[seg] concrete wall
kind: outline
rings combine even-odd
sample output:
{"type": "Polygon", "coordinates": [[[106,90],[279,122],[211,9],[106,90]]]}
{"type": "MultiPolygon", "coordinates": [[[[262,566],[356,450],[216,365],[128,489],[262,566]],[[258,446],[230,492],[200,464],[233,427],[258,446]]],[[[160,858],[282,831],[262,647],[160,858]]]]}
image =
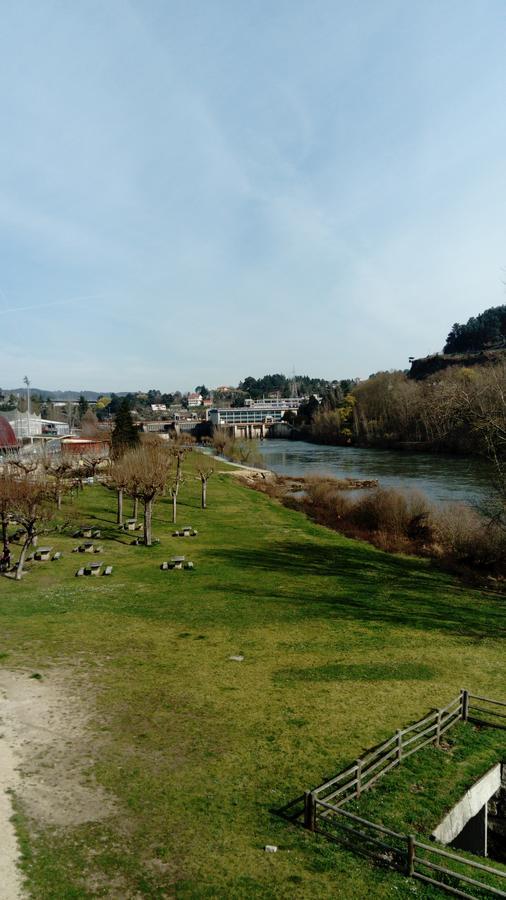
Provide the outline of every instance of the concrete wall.
{"type": "Polygon", "coordinates": [[[465,850],[487,856],[487,805],[492,796],[498,792],[501,786],[501,764],[499,763],[493,767],[469,789],[459,802],[452,808],[435,830],[432,836],[443,844],[451,844],[465,850]]]}

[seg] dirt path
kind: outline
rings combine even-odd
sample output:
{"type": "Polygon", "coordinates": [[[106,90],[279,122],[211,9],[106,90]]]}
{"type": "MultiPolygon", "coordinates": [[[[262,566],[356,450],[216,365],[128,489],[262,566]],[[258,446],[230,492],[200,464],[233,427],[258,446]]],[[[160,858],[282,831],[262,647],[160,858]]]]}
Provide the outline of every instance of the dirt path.
{"type": "Polygon", "coordinates": [[[114,802],[91,778],[83,785],[83,775],[93,765],[98,746],[87,726],[93,705],[84,684],[75,680],[75,673],[55,670],[44,673],[43,677],[33,677],[34,673],[0,669],[0,900],[18,900],[27,896],[22,887],[23,880],[18,867],[19,853],[14,829],[11,822],[12,806],[8,790],[14,792],[24,815],[35,827],[48,825],[73,826],[106,818],[114,811],[114,802]]]}
{"type": "Polygon", "coordinates": [[[9,743],[8,733],[6,733],[4,719],[4,709],[7,702],[2,692],[0,692],[0,836],[0,895],[3,900],[18,900],[23,897],[22,882],[21,874],[17,864],[19,857],[19,851],[15,831],[11,819],[13,812],[9,791],[18,789],[19,777],[16,766],[17,761],[9,743]]]}

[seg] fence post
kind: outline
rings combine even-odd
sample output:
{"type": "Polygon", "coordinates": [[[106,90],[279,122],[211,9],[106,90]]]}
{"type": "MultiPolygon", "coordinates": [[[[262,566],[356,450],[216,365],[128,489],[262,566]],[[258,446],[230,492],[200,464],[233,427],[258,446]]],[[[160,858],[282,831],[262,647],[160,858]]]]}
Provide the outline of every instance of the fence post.
{"type": "Polygon", "coordinates": [[[412,877],[414,874],[415,852],[415,839],[414,835],[407,835],[407,860],[406,873],[408,877],[412,877]]]}
{"type": "Polygon", "coordinates": [[[461,717],[463,721],[468,721],[469,701],[469,692],[463,688],[461,691],[461,700],[462,708],[461,717]]]}
{"type": "Polygon", "coordinates": [[[396,732],[397,738],[397,758],[399,762],[402,760],[402,732],[399,728],[396,732]]]}
{"type": "Polygon", "coordinates": [[[315,831],[316,825],[316,798],[313,792],[309,791],[306,791],[304,797],[304,827],[311,831],[315,831]]]}
{"type": "Polygon", "coordinates": [[[357,799],[361,794],[361,788],[362,766],[363,764],[361,759],[357,759],[357,783],[356,787],[357,799]]]}
{"type": "Polygon", "coordinates": [[[435,742],[437,747],[441,746],[440,745],[440,738],[441,722],[442,714],[441,709],[438,709],[437,714],[436,737],[435,742]]]}

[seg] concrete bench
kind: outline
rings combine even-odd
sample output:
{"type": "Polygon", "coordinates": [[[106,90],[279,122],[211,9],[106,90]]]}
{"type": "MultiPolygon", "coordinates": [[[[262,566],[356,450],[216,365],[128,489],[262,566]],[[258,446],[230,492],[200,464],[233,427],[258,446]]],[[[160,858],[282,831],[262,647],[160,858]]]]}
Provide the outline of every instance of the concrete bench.
{"type": "Polygon", "coordinates": [[[104,571],[103,574],[105,576],[110,576],[112,575],[113,567],[112,565],[108,565],[110,566],[106,566],[104,571]]]}
{"type": "Polygon", "coordinates": [[[61,559],[62,555],[62,552],[59,551],[55,553],[52,558],[53,561],[57,561],[61,559]]]}
{"type": "Polygon", "coordinates": [[[85,568],[85,575],[98,576],[100,572],[102,566],[102,562],[91,563],[91,564],[85,568]]]}
{"type": "Polygon", "coordinates": [[[76,571],[76,577],[79,577],[84,576],[84,568],[82,567],[76,571]]]}
{"type": "Polygon", "coordinates": [[[100,539],[101,537],[101,531],[99,530],[93,530],[90,536],[95,539],[100,539]]]}
{"type": "Polygon", "coordinates": [[[90,538],[93,536],[91,528],[85,528],[87,529],[83,529],[81,533],[81,536],[85,538],[90,538]]]}
{"type": "Polygon", "coordinates": [[[52,547],[39,547],[34,553],[34,559],[38,561],[49,561],[52,551],[52,547]]]}
{"type": "Polygon", "coordinates": [[[103,552],[103,546],[94,546],[93,552],[95,553],[99,553],[103,552]]]}
{"type": "Polygon", "coordinates": [[[185,563],[184,568],[188,570],[192,570],[194,569],[194,565],[192,561],[189,561],[185,563]]]}

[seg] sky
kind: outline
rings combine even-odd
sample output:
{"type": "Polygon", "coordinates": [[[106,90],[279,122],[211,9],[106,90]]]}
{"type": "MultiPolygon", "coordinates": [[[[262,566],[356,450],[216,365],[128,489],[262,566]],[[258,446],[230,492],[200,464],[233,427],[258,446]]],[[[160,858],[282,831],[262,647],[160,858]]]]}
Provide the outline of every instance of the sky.
{"type": "Polygon", "coordinates": [[[409,359],[440,350],[453,323],[505,302],[506,110],[506,0],[134,0],[0,0],[0,386],[19,387],[25,374],[41,389],[136,390],[189,390],[202,383],[212,387],[271,372],[298,373],[327,378],[366,377],[374,371],[407,367],[409,359]]]}

